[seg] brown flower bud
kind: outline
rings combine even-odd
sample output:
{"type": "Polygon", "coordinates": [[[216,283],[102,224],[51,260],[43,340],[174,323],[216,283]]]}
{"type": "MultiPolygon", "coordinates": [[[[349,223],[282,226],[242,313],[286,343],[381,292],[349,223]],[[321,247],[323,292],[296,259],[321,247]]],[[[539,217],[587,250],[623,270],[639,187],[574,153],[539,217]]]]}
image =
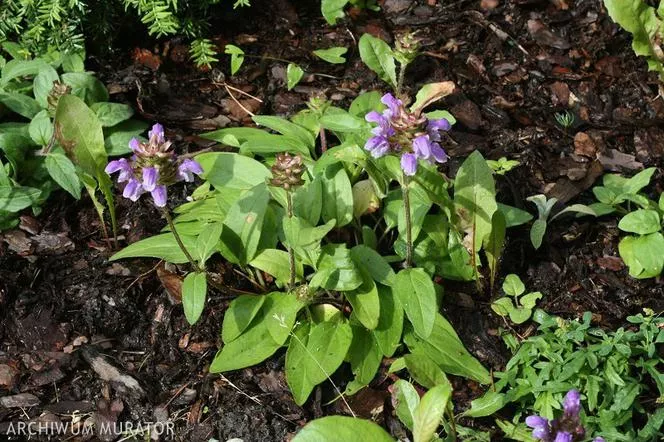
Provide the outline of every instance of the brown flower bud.
{"type": "Polygon", "coordinates": [[[276,187],[281,187],[286,190],[290,190],[300,186],[305,183],[302,179],[302,175],[304,171],[304,166],[302,158],[299,154],[292,157],[289,153],[281,153],[276,155],[276,161],[271,169],[273,177],[270,181],[271,184],[276,187]]]}

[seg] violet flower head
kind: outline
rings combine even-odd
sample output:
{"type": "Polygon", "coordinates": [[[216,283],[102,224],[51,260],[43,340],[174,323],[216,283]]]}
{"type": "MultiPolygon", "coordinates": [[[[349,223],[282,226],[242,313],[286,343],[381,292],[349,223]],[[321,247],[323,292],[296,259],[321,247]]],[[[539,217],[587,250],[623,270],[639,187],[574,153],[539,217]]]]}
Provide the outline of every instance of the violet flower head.
{"type": "Polygon", "coordinates": [[[112,161],[106,166],[105,170],[109,175],[118,172],[118,183],[126,182],[122,196],[136,202],[142,194],[150,192],[156,207],[165,207],[167,202],[167,187],[179,181],[193,182],[194,176],[202,174],[203,170],[199,163],[191,159],[185,159],[180,162],[170,148],[172,143],[165,138],[163,126],[156,123],[149,132],[149,141],[142,142],[134,137],[128,144],[134,154],[130,159],[124,158],[112,161]]]}
{"type": "Polygon", "coordinates": [[[440,132],[449,130],[451,126],[446,119],[437,119],[429,120],[426,116],[409,112],[403,105],[402,101],[388,93],[381,98],[381,102],[388,107],[381,113],[372,110],[365,117],[366,121],[377,125],[371,130],[373,136],[368,139],[364,147],[375,159],[390,154],[401,156],[401,166],[404,173],[408,176],[415,175],[419,160],[424,160],[432,164],[446,162],[448,158],[445,152],[439,143],[442,138],[440,132]]]}
{"type": "MultiPolygon", "coordinates": [[[[568,392],[565,397],[563,403],[563,414],[558,419],[550,420],[540,416],[534,415],[526,418],[526,425],[533,428],[532,437],[543,442],[579,442],[584,440],[586,431],[580,419],[581,405],[581,397],[579,391],[573,389],[568,392]]],[[[592,442],[606,442],[600,437],[596,437],[592,442]]]]}

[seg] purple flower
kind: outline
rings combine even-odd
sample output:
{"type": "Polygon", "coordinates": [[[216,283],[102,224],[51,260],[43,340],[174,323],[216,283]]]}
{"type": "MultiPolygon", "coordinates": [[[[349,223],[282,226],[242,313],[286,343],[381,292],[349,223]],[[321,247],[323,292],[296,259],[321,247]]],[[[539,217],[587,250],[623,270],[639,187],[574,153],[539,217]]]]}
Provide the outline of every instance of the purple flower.
{"type": "Polygon", "coordinates": [[[580,394],[578,390],[572,389],[565,396],[563,404],[564,414],[570,417],[578,417],[581,409],[580,394]]]}
{"type": "Polygon", "coordinates": [[[136,178],[131,178],[124,188],[123,192],[123,196],[135,202],[144,193],[144,189],[140,182],[136,178]]]}
{"type": "Polygon", "coordinates": [[[405,175],[410,176],[415,175],[417,168],[417,158],[415,154],[409,153],[404,153],[401,157],[401,167],[405,175]]]}
{"type": "Polygon", "coordinates": [[[149,139],[146,143],[134,138],[129,142],[129,146],[135,154],[128,159],[124,158],[112,161],[106,166],[105,170],[109,175],[119,171],[118,182],[127,182],[123,190],[123,196],[133,201],[137,201],[143,193],[150,192],[157,207],[165,207],[167,203],[167,187],[178,181],[185,181],[190,182],[194,180],[194,175],[199,175],[204,172],[199,163],[191,159],[185,159],[179,164],[175,154],[171,149],[171,142],[165,139],[163,126],[156,123],[149,132],[149,139]]]}
{"type": "Polygon", "coordinates": [[[597,438],[593,439],[593,442],[605,442],[605,439],[602,437],[595,437],[597,438]]]}
{"type": "Polygon", "coordinates": [[[185,159],[178,167],[177,172],[179,180],[183,180],[186,182],[193,182],[194,180],[193,174],[200,175],[203,173],[203,169],[199,163],[191,159],[185,159]]]}
{"type": "Polygon", "coordinates": [[[142,184],[145,191],[152,192],[157,185],[159,178],[159,171],[154,167],[145,167],[142,171],[142,176],[143,180],[142,184]]]}
{"type": "Polygon", "coordinates": [[[376,136],[368,139],[365,145],[365,149],[369,151],[374,158],[380,158],[388,153],[390,149],[390,145],[389,140],[385,137],[380,136],[376,136]]]}
{"type": "Polygon", "coordinates": [[[165,185],[157,185],[151,192],[154,202],[155,206],[160,207],[165,207],[167,200],[167,189],[165,185]]]}
{"type": "Polygon", "coordinates": [[[533,415],[526,418],[526,423],[529,427],[533,428],[532,436],[537,439],[544,440],[549,440],[550,436],[550,428],[548,419],[537,415],[533,415]]]}
{"type": "Polygon", "coordinates": [[[131,164],[124,158],[120,159],[109,162],[105,169],[105,172],[110,175],[111,174],[120,171],[117,180],[120,183],[127,181],[133,176],[133,170],[131,164]]]}
{"type": "Polygon", "coordinates": [[[148,132],[148,136],[150,140],[155,139],[157,143],[161,144],[165,142],[165,140],[164,129],[162,125],[158,123],[155,123],[152,127],[152,129],[148,132]]]}
{"type": "Polygon", "coordinates": [[[440,119],[428,120],[426,129],[428,133],[432,140],[436,141],[440,141],[440,136],[439,131],[450,131],[451,126],[448,120],[442,118],[440,119]]]}
{"type": "Polygon", "coordinates": [[[397,116],[400,112],[402,107],[402,101],[396,98],[392,94],[388,93],[381,98],[381,102],[387,106],[386,114],[389,114],[388,118],[397,116]]]}
{"type": "Polygon", "coordinates": [[[415,138],[412,143],[413,151],[416,156],[421,159],[428,160],[432,156],[431,145],[428,135],[422,135],[415,138]]]}
{"type": "Polygon", "coordinates": [[[439,163],[444,163],[448,160],[448,156],[438,143],[432,142],[430,147],[431,149],[432,155],[435,161],[439,163]]]}
{"type": "Polygon", "coordinates": [[[554,442],[572,442],[573,438],[572,434],[562,431],[564,432],[559,432],[556,436],[554,442]]]}
{"type": "Polygon", "coordinates": [[[138,153],[140,149],[140,141],[136,138],[132,138],[129,142],[129,146],[131,150],[135,153],[138,153]]]}

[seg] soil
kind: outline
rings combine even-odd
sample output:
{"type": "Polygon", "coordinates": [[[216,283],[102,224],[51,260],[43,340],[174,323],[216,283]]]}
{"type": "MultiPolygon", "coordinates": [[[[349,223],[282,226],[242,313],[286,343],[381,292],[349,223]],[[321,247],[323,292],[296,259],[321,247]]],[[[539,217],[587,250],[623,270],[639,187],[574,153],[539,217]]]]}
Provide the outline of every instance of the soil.
{"type": "MultiPolygon", "coordinates": [[[[535,211],[525,198],[542,192],[563,202],[591,202],[590,188],[603,172],[632,174],[645,167],[660,167],[664,150],[664,100],[658,97],[657,79],[631,50],[629,36],[612,23],[599,0],[476,0],[442,1],[383,0],[381,13],[354,9],[337,27],[326,26],[315,1],[253,1],[253,8],[240,12],[238,20],[219,19],[215,44],[234,43],[259,58],[247,58],[238,76],[230,77],[227,57],[212,71],[197,70],[186,61],[186,47],[177,39],[157,44],[132,43],[131,49],[93,58],[89,67],[100,72],[115,101],[132,103],[145,120],[162,122],[182,153],[211,148],[211,144],[195,134],[229,125],[251,124],[244,107],[256,113],[285,115],[302,109],[311,94],[323,92],[338,105],[345,105],[363,91],[387,89],[360,61],[355,42],[365,31],[390,41],[399,31],[417,30],[425,51],[408,70],[405,86],[413,93],[426,82],[454,80],[458,91],[436,106],[450,110],[458,120],[445,146],[451,158],[442,170],[452,177],[462,160],[476,148],[491,160],[505,156],[522,164],[499,180],[499,201],[535,211]],[[310,51],[333,46],[349,46],[348,63],[333,66],[316,59],[310,51]],[[309,73],[293,91],[285,90],[285,62],[261,57],[265,55],[298,63],[309,73]],[[238,96],[239,106],[222,85],[223,81],[262,100],[238,96]],[[568,111],[575,121],[565,129],[556,120],[556,113],[568,111]]],[[[62,193],[50,200],[39,216],[24,215],[20,228],[0,234],[0,396],[15,396],[15,408],[0,407],[0,433],[7,432],[10,422],[27,418],[43,422],[176,422],[176,440],[195,441],[241,439],[247,441],[285,441],[311,418],[344,411],[336,404],[328,405],[329,385],[319,388],[303,408],[294,405],[284,379],[282,352],[259,366],[219,376],[206,372],[218,346],[222,316],[234,292],[253,289],[220,260],[211,266],[229,292],[212,294],[200,323],[189,328],[178,300],[179,269],[150,259],[107,262],[113,251],[105,242],[90,200],[74,201],[62,193]],[[100,369],[100,361],[118,369],[100,369]]],[[[565,218],[553,223],[539,252],[530,246],[527,227],[512,229],[499,274],[519,273],[529,288],[546,294],[540,306],[551,313],[573,318],[591,310],[597,323],[612,328],[623,324],[624,318],[646,307],[664,311],[662,279],[638,281],[629,277],[617,251],[619,234],[615,219],[565,218]]],[[[503,323],[490,309],[491,292],[478,293],[472,284],[446,284],[444,309],[469,349],[489,368],[500,371],[509,355],[497,334],[503,323]]],[[[158,232],[165,223],[147,200],[134,204],[118,199],[121,246],[158,232]]],[[[351,399],[351,408],[368,417],[375,408],[390,410],[386,392],[391,380],[385,373],[369,388],[351,399]]],[[[482,389],[461,379],[454,379],[456,411],[464,410],[482,389]]],[[[377,419],[397,434],[402,431],[385,410],[377,419]]],[[[173,206],[195,188],[177,187],[173,206]]],[[[658,170],[651,190],[661,192],[664,183],[658,170]]],[[[114,440],[74,434],[70,440],[114,440]]]]}

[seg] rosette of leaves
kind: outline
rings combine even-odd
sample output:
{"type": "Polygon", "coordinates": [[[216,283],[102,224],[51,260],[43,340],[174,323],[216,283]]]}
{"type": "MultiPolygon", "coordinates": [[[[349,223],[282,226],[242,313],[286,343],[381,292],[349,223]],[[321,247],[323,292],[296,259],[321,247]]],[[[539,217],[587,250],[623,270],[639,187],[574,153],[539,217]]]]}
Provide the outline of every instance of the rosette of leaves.
{"type": "Polygon", "coordinates": [[[525,294],[525,286],[519,277],[514,274],[508,274],[502,286],[503,292],[507,295],[498,299],[491,304],[492,310],[502,317],[509,317],[511,321],[517,324],[521,324],[527,321],[531,316],[537,301],[543,297],[542,293],[538,291],[525,294]]]}

